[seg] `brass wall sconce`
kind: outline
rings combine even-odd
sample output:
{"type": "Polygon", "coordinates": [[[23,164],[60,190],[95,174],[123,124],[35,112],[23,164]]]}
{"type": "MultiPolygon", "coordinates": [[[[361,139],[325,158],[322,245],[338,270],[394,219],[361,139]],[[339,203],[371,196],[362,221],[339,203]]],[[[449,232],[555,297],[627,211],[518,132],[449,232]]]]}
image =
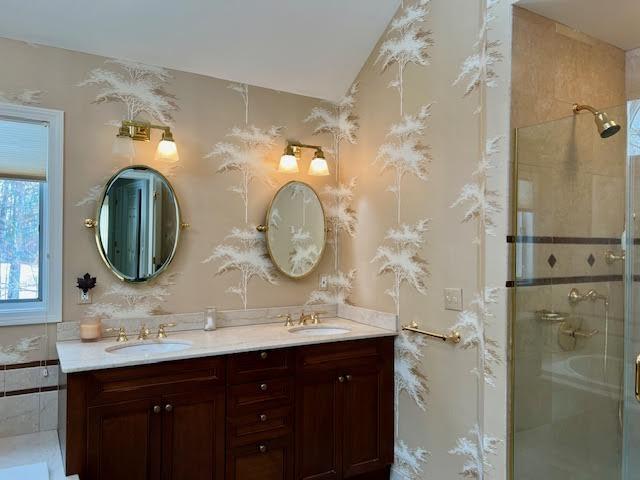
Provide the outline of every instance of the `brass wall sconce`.
{"type": "Polygon", "coordinates": [[[175,162],[179,161],[179,157],[176,144],[171,131],[170,127],[152,124],[144,122],[125,120],[120,126],[113,149],[113,154],[131,159],[134,155],[133,141],[149,141],[151,136],[151,130],[156,129],[162,131],[162,136],[156,151],[155,159],[170,162],[175,162]]]}
{"type": "Polygon", "coordinates": [[[302,154],[302,149],[306,148],[315,150],[314,158],[312,160],[309,167],[308,174],[312,176],[328,176],[330,172],[321,146],[303,144],[291,142],[288,142],[280,161],[278,171],[282,173],[295,173],[299,172],[298,162],[301,158],[302,154]]]}

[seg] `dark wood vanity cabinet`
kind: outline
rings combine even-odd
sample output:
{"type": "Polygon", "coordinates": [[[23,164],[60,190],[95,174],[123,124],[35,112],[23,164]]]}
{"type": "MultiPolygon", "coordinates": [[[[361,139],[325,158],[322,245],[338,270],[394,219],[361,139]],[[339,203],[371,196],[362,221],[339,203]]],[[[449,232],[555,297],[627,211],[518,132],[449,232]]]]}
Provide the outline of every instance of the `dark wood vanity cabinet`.
{"type": "Polygon", "coordinates": [[[68,375],[66,388],[67,402],[67,419],[65,431],[66,470],[78,474],[84,480],[113,480],[117,479],[138,480],[213,480],[223,478],[224,468],[225,375],[225,362],[223,358],[211,358],[123,368],[68,375]]]}
{"type": "Polygon", "coordinates": [[[171,362],[67,375],[66,381],[67,421],[63,429],[67,474],[79,473],[81,480],[207,480],[380,479],[387,478],[393,455],[393,338],[381,338],[238,354],[229,356],[171,362]]]}
{"type": "Polygon", "coordinates": [[[358,341],[314,346],[298,350],[297,366],[298,370],[296,401],[296,478],[320,480],[328,479],[354,478],[378,472],[384,472],[393,460],[393,339],[384,339],[377,341],[358,341]]]}

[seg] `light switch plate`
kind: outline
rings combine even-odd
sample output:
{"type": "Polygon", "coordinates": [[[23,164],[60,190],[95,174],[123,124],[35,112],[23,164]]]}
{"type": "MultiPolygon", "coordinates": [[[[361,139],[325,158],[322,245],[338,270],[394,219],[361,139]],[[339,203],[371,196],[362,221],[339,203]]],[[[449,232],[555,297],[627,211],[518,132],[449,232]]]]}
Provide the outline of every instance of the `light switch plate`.
{"type": "Polygon", "coordinates": [[[461,311],[463,310],[462,288],[446,288],[444,291],[444,306],[446,310],[461,311]]]}

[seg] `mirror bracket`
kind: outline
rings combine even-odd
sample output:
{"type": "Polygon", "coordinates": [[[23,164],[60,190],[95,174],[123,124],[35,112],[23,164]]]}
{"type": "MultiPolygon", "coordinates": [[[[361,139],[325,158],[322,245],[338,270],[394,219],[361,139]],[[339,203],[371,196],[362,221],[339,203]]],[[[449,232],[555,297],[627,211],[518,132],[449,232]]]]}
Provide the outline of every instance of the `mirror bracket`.
{"type": "Polygon", "coordinates": [[[191,227],[190,223],[189,223],[184,222],[180,224],[180,228],[182,229],[186,229],[191,227]]]}
{"type": "Polygon", "coordinates": [[[268,228],[268,226],[266,225],[257,225],[256,228],[257,231],[263,233],[267,232],[268,228]]]}
{"type": "Polygon", "coordinates": [[[84,221],[84,226],[87,228],[95,228],[97,225],[97,220],[90,218],[86,218],[84,221]]]}

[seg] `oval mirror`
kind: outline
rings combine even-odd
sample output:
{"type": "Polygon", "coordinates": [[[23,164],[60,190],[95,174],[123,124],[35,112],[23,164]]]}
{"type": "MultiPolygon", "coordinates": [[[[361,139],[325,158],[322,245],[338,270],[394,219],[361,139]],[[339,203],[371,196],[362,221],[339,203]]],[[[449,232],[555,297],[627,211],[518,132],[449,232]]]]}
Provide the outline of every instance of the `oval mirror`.
{"type": "Polygon", "coordinates": [[[145,282],[159,275],[169,264],[175,255],[180,233],[181,220],[178,199],[169,181],[160,172],[145,166],[132,166],[120,170],[109,180],[99,201],[95,224],[96,230],[96,240],[101,256],[111,271],[121,280],[129,282],[145,282]]]}
{"type": "Polygon", "coordinates": [[[293,181],[286,184],[277,192],[272,201],[267,216],[266,234],[268,251],[275,265],[281,273],[291,278],[302,278],[309,274],[318,266],[325,248],[326,234],[326,223],[323,207],[317,194],[310,186],[301,182],[293,181]]]}

